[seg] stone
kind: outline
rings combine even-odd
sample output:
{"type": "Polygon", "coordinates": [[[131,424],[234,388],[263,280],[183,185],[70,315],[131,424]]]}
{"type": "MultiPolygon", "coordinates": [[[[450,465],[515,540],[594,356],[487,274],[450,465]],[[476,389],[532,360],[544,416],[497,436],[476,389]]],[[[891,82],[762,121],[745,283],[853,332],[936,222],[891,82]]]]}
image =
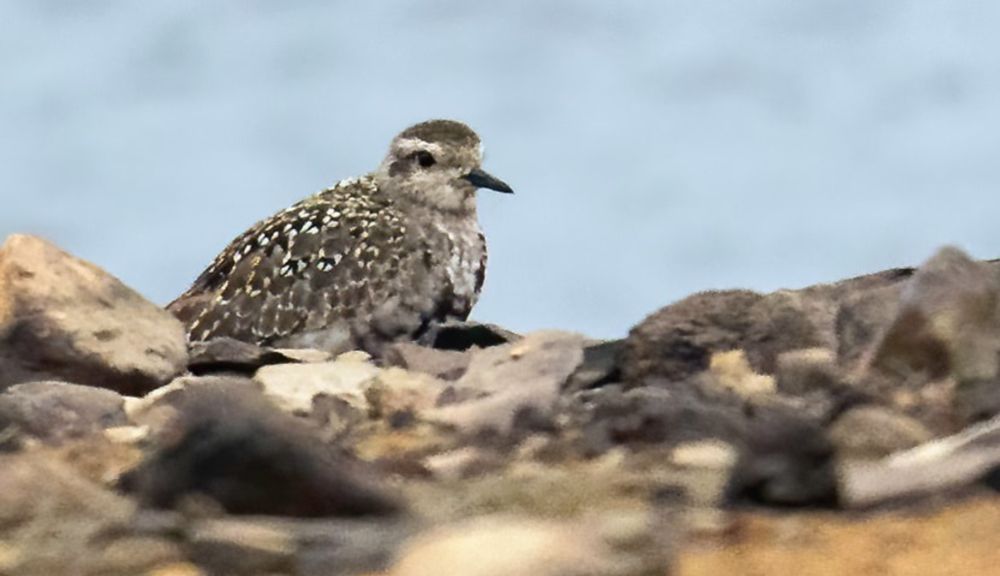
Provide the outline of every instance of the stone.
{"type": "Polygon", "coordinates": [[[585,346],[583,350],[583,361],[569,378],[564,386],[564,391],[571,392],[590,389],[621,380],[621,359],[624,349],[624,340],[614,340],[596,343],[585,346]]]}
{"type": "Polygon", "coordinates": [[[769,410],[763,409],[754,414],[750,421],[747,432],[741,443],[740,456],[729,480],[726,499],[731,502],[748,502],[777,506],[835,506],[838,500],[838,487],[834,447],[822,428],[812,420],[784,410],[769,410]]]}
{"type": "Polygon", "coordinates": [[[381,371],[365,389],[365,396],[368,406],[369,416],[373,418],[390,418],[394,415],[402,413],[420,414],[435,407],[439,395],[446,386],[445,382],[427,374],[411,372],[397,368],[389,368],[381,371]]]}
{"type": "Polygon", "coordinates": [[[765,295],[745,290],[729,290],[698,293],[657,311],[631,330],[626,341],[622,368],[625,381],[631,385],[640,385],[644,379],[654,377],[676,382],[708,369],[713,353],[743,349],[754,370],[764,374],[773,372],[777,355],[788,350],[824,344],[824,331],[809,318],[810,309],[803,298],[793,292],[785,291],[765,295]]]}
{"type": "Polygon", "coordinates": [[[215,376],[183,376],[175,379],[167,385],[152,391],[141,398],[126,398],[125,409],[131,423],[146,428],[155,436],[165,432],[170,433],[170,425],[178,416],[181,410],[194,399],[201,398],[205,393],[211,397],[218,395],[238,397],[247,394],[259,393],[262,389],[260,383],[245,377],[219,375],[215,376]]]}
{"type": "Polygon", "coordinates": [[[791,396],[802,396],[816,392],[834,393],[840,390],[843,386],[835,354],[831,350],[824,348],[808,348],[788,351],[778,355],[776,365],[775,382],[777,391],[791,396]]]}
{"type": "Polygon", "coordinates": [[[884,407],[873,405],[861,405],[849,409],[841,414],[829,427],[828,434],[840,458],[863,459],[875,459],[919,445],[930,440],[934,435],[917,420],[884,407]]]}
{"type": "Polygon", "coordinates": [[[1000,416],[973,425],[952,436],[936,439],[879,461],[846,463],[840,473],[841,502],[848,508],[868,508],[880,505],[918,501],[929,497],[962,494],[978,483],[995,483],[1000,471],[1000,416]]]}
{"type": "Polygon", "coordinates": [[[471,353],[465,351],[443,350],[407,342],[401,342],[389,346],[383,354],[383,360],[387,366],[394,366],[431,375],[441,379],[450,381],[457,380],[466,370],[471,359],[471,353]]]}
{"type": "Polygon", "coordinates": [[[183,328],[177,320],[93,264],[76,258],[40,238],[12,234],[0,248],[0,389],[18,383],[40,380],[59,380],[112,389],[127,394],[143,393],[167,382],[186,368],[187,352],[183,328]]]}
{"type": "Polygon", "coordinates": [[[178,420],[173,423],[174,429],[161,440],[142,463],[122,479],[122,486],[148,507],[171,508],[182,505],[191,496],[211,498],[230,514],[264,514],[306,517],[382,515],[398,513],[401,505],[380,488],[374,476],[359,463],[350,461],[332,447],[325,445],[315,430],[305,422],[280,411],[262,394],[248,387],[204,387],[186,389],[178,420]]]}
{"type": "Polygon", "coordinates": [[[486,348],[518,341],[522,336],[493,324],[486,324],[470,321],[453,321],[434,326],[417,341],[423,345],[442,350],[462,351],[474,348],[486,348]]]}
{"type": "Polygon", "coordinates": [[[902,294],[898,311],[874,349],[869,365],[872,370],[906,379],[922,374],[929,380],[938,379],[950,375],[958,381],[996,378],[998,374],[998,353],[1000,349],[1000,293],[997,273],[984,264],[974,261],[957,248],[945,247],[929,259],[908,282],[902,294]]]}
{"type": "Polygon", "coordinates": [[[297,548],[293,535],[274,527],[245,521],[221,519],[202,522],[193,527],[188,537],[188,550],[199,565],[207,568],[214,574],[256,574],[287,573],[293,570],[297,548]]]}
{"type": "Polygon", "coordinates": [[[189,354],[188,369],[192,374],[200,375],[218,372],[234,372],[241,375],[252,376],[260,367],[273,364],[294,363],[299,361],[273,349],[262,347],[230,338],[223,337],[205,341],[192,342],[189,347],[189,354]]]}
{"type": "Polygon", "coordinates": [[[178,545],[163,537],[144,537],[133,534],[130,527],[136,506],[127,499],[117,495],[82,477],[78,471],[55,459],[48,453],[32,451],[13,455],[0,455],[0,564],[6,573],[21,576],[46,576],[54,574],[77,574],[85,576],[130,576],[185,559],[178,545]],[[3,549],[9,551],[4,559],[3,549]]]}
{"type": "Polygon", "coordinates": [[[732,351],[718,352],[713,354],[710,359],[708,373],[712,384],[744,398],[753,398],[773,394],[776,390],[775,380],[772,376],[756,373],[750,365],[743,350],[730,350],[732,351]]]}
{"type": "Polygon", "coordinates": [[[254,379],[262,385],[265,393],[284,410],[294,414],[307,415],[312,411],[314,398],[320,395],[336,396],[358,406],[365,406],[364,394],[366,386],[378,375],[380,370],[365,357],[342,355],[332,362],[305,364],[284,364],[265,366],[258,370],[254,379]]]}
{"type": "Polygon", "coordinates": [[[425,411],[427,420],[453,426],[462,431],[472,433],[491,431],[506,434],[510,432],[517,418],[522,417],[529,411],[543,419],[552,414],[561,387],[582,361],[585,338],[577,334],[554,331],[542,331],[529,334],[518,341],[481,350],[474,355],[467,371],[455,384],[457,397],[464,398],[471,391],[473,398],[425,411]]]}
{"type": "Polygon", "coordinates": [[[848,374],[863,370],[871,350],[893,320],[897,310],[904,283],[898,283],[849,294],[842,300],[838,310],[835,322],[837,338],[837,362],[848,374]]]}
{"type": "Polygon", "coordinates": [[[738,441],[746,434],[747,418],[740,404],[734,400],[728,402],[701,394],[695,386],[673,386],[666,388],[648,386],[624,391],[617,387],[607,386],[583,399],[588,408],[580,425],[584,452],[589,455],[601,454],[618,445],[635,445],[664,444],[670,446],[686,442],[709,439],[719,439],[732,442],[738,441]]]}
{"type": "Polygon", "coordinates": [[[97,433],[106,428],[127,424],[123,397],[113,391],[86,386],[52,381],[41,381],[15,385],[0,393],[0,430],[13,425],[23,433],[50,441],[58,441],[97,433]]]}
{"type": "MultiPolygon", "coordinates": [[[[448,525],[417,537],[405,546],[398,561],[389,572],[390,576],[426,576],[446,574],[460,574],[468,576],[495,576],[511,574],[542,576],[622,576],[629,574],[663,574],[668,572],[669,564],[663,547],[637,542],[635,527],[625,527],[621,518],[602,535],[603,524],[593,519],[574,522],[560,522],[512,516],[493,516],[477,518],[448,525]]],[[[649,531],[644,523],[639,531],[644,537],[649,531]]]]}

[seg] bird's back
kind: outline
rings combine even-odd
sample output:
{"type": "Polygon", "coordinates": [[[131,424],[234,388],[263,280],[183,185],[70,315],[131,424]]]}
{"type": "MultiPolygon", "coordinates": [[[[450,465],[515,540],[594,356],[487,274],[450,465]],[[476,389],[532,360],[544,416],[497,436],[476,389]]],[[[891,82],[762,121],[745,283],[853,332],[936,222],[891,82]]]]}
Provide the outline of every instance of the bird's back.
{"type": "Polygon", "coordinates": [[[333,348],[340,344],[366,347],[383,340],[419,332],[431,321],[466,317],[481,289],[486,246],[473,217],[472,226],[450,226],[432,214],[413,214],[377,188],[371,176],[344,181],[258,223],[235,239],[196,280],[190,289],[167,307],[186,324],[191,341],[226,336],[255,343],[333,348]]]}

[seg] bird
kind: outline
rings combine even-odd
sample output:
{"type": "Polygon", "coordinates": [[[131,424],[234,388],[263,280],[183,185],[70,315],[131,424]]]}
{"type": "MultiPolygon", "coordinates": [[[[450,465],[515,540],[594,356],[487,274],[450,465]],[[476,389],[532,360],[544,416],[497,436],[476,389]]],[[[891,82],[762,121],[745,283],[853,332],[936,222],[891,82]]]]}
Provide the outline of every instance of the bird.
{"type": "Polygon", "coordinates": [[[189,343],[226,337],[252,344],[282,348],[315,348],[336,352],[359,349],[378,355],[391,342],[417,339],[436,325],[467,319],[483,288],[487,262],[486,240],[477,218],[476,191],[484,188],[511,195],[512,187],[482,169],[483,149],[479,136],[463,122],[439,119],[413,124],[394,137],[378,169],[365,175],[341,181],[259,222],[234,239],[168,308],[185,326],[189,343]]]}

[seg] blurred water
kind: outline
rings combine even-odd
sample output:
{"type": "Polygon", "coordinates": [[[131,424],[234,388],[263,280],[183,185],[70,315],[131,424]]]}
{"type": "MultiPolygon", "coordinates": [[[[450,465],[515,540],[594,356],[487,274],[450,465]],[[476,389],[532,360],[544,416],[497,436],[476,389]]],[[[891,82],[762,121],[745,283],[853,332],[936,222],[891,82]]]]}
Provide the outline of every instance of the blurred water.
{"type": "Polygon", "coordinates": [[[465,120],[482,134],[489,151],[487,168],[516,187],[515,197],[481,194],[481,218],[491,244],[487,289],[473,317],[521,330],[554,326],[615,337],[652,310],[698,289],[739,286],[764,290],[819,282],[893,266],[918,263],[942,243],[957,243],[980,257],[1000,257],[1000,197],[994,189],[1000,180],[1000,3],[938,0],[872,2],[868,0],[624,2],[551,0],[475,3],[458,0],[354,2],[4,0],[0,9],[0,233],[36,232],[109,270],[161,304],[180,292],[230,239],[255,221],[333,182],[375,168],[391,136],[410,123],[437,116],[465,120]]]}

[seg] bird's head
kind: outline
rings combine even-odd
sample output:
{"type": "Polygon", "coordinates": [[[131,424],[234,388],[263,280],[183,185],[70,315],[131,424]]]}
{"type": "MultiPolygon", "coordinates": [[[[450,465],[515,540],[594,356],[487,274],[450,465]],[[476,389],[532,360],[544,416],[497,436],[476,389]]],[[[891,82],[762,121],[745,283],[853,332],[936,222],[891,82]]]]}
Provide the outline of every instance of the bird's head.
{"type": "Polygon", "coordinates": [[[475,191],[479,188],[486,188],[506,193],[514,192],[507,184],[482,170],[482,147],[478,135],[463,123],[449,120],[432,120],[409,127],[394,138],[387,154],[375,175],[379,187],[410,200],[438,210],[450,212],[472,212],[475,207],[475,191]]]}

